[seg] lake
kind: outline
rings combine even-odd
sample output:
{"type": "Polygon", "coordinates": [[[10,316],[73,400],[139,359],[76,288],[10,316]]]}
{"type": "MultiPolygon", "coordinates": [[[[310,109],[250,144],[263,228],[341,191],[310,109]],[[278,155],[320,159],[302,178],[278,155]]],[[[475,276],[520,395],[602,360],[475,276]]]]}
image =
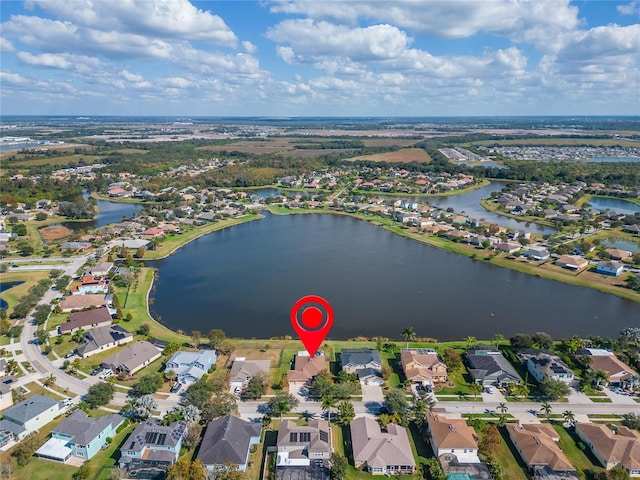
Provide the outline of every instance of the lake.
{"type": "MultiPolygon", "coordinates": [[[[457,195],[445,196],[416,197],[397,195],[390,195],[383,197],[390,200],[397,199],[410,202],[425,203],[444,209],[451,207],[458,213],[463,212],[473,218],[478,219],[483,219],[487,222],[519,230],[541,234],[550,234],[556,232],[552,227],[520,221],[485,210],[480,204],[480,200],[485,199],[490,197],[492,192],[500,192],[506,184],[495,181],[486,186],[457,195]]],[[[277,189],[269,188],[267,189],[258,189],[250,192],[262,197],[266,197],[270,195],[278,195],[290,193],[277,189]]],[[[369,195],[375,196],[375,194],[366,194],[369,195]]]]}
{"type": "Polygon", "coordinates": [[[626,200],[614,198],[608,198],[594,197],[588,202],[588,206],[601,211],[608,210],[612,210],[620,213],[633,215],[635,213],[640,212],[640,207],[634,203],[626,200]]]}
{"type": "MultiPolygon", "coordinates": [[[[18,281],[14,282],[0,283],[0,293],[1,293],[14,287],[23,283],[22,281],[18,281]]],[[[0,308],[7,309],[8,305],[6,301],[2,299],[0,299],[0,308]]]]}
{"type": "Polygon", "coordinates": [[[72,230],[97,228],[114,223],[121,222],[124,217],[130,218],[136,216],[143,208],[143,204],[137,204],[118,202],[114,202],[102,200],[95,200],[99,210],[95,219],[91,221],[75,222],[61,222],[62,225],[72,230]]]}
{"type": "Polygon", "coordinates": [[[640,325],[640,304],[592,290],[535,277],[446,252],[405,238],[351,217],[327,214],[276,215],[266,214],[266,218],[232,227],[200,238],[186,245],[168,258],[147,263],[158,268],[159,273],[151,311],[169,327],[186,331],[199,330],[204,334],[213,328],[222,328],[229,336],[265,338],[293,334],[288,311],[300,297],[310,294],[322,295],[331,303],[335,312],[335,322],[329,338],[344,339],[359,336],[383,336],[399,339],[403,328],[411,325],[419,336],[451,341],[471,335],[488,339],[498,332],[508,336],[518,332],[546,331],[555,337],[590,334],[616,337],[622,328],[640,325]]]}
{"type": "Polygon", "coordinates": [[[629,162],[631,163],[640,162],[640,158],[636,157],[594,157],[585,161],[591,163],[624,163],[629,162]]]}

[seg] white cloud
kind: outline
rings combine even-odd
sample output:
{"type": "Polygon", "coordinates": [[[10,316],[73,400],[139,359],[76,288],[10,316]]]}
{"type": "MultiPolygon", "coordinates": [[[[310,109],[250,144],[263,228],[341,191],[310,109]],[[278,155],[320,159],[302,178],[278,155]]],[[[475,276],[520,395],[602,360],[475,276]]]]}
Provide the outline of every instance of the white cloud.
{"type": "Polygon", "coordinates": [[[358,20],[365,20],[390,23],[399,27],[441,38],[466,38],[482,32],[491,33],[511,38],[535,38],[539,41],[540,26],[547,34],[571,30],[579,26],[578,8],[571,5],[569,0],[545,1],[499,0],[484,2],[473,0],[440,1],[424,0],[397,0],[393,2],[367,1],[360,2],[346,1],[315,2],[304,0],[275,0],[270,8],[274,12],[306,16],[312,19],[330,19],[343,23],[356,24],[358,20]]]}
{"type": "Polygon", "coordinates": [[[123,69],[120,73],[123,78],[128,81],[133,82],[142,82],[145,78],[141,75],[132,73],[125,69],[123,69]]]}
{"type": "Polygon", "coordinates": [[[5,83],[15,85],[23,85],[29,83],[29,80],[22,76],[18,74],[4,71],[0,71],[0,82],[4,84],[5,83]]]}
{"type": "Polygon", "coordinates": [[[254,54],[257,52],[257,48],[254,44],[249,41],[244,41],[242,42],[242,46],[247,54],[254,54]]]}
{"type": "Polygon", "coordinates": [[[620,5],[616,7],[618,12],[622,15],[633,15],[640,16],[640,0],[634,0],[628,4],[620,5]]]}
{"type": "Polygon", "coordinates": [[[81,26],[102,30],[117,30],[121,32],[163,38],[174,38],[188,40],[206,41],[235,48],[238,38],[220,17],[209,12],[198,9],[187,0],[121,0],[117,1],[69,0],[29,0],[28,5],[36,5],[48,12],[72,21],[81,26]]]}
{"type": "Polygon", "coordinates": [[[391,58],[398,55],[407,48],[411,41],[404,32],[393,26],[385,24],[361,28],[353,28],[332,24],[324,21],[316,22],[310,19],[302,20],[285,20],[269,30],[266,35],[270,40],[283,43],[289,43],[296,53],[302,55],[332,55],[345,56],[355,60],[369,60],[391,58]]]}
{"type": "Polygon", "coordinates": [[[72,65],[68,60],[61,55],[49,54],[33,55],[27,52],[21,52],[23,51],[17,53],[17,57],[20,61],[29,65],[36,66],[53,68],[64,69],[69,69],[72,65]]]}
{"type": "Polygon", "coordinates": [[[13,44],[7,39],[3,37],[0,37],[0,51],[5,52],[14,52],[15,48],[13,44]]]}

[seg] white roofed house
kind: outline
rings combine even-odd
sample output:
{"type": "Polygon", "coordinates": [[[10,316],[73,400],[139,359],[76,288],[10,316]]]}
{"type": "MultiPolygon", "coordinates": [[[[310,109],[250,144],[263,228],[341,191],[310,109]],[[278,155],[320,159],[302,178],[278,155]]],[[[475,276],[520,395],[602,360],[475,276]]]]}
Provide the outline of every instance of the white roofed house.
{"type": "Polygon", "coordinates": [[[172,371],[177,374],[177,381],[183,384],[189,384],[197,381],[204,376],[215,363],[217,358],[215,350],[201,350],[197,352],[179,351],[174,353],[170,359],[166,362],[165,373],[172,371]]]}

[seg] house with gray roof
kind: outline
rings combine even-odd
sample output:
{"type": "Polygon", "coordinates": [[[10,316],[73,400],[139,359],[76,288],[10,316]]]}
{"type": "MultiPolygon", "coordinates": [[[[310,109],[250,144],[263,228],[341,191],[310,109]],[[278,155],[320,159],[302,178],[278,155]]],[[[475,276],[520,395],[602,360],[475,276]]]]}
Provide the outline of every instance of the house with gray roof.
{"type": "Polygon", "coordinates": [[[177,374],[177,381],[183,384],[189,384],[197,381],[204,376],[215,363],[217,358],[215,350],[201,350],[197,352],[181,351],[176,351],[166,363],[165,373],[172,371],[177,374]]]}
{"type": "Polygon", "coordinates": [[[149,364],[161,356],[161,351],[152,344],[146,341],[138,341],[109,357],[102,362],[102,367],[112,369],[110,370],[124,372],[128,374],[132,374],[149,364]]]}
{"type": "Polygon", "coordinates": [[[210,422],[202,440],[197,458],[212,472],[224,467],[228,462],[237,465],[239,471],[246,471],[251,446],[260,443],[261,431],[262,427],[261,423],[252,423],[228,414],[210,422]]]}
{"type": "Polygon", "coordinates": [[[120,450],[121,455],[117,466],[126,469],[128,475],[140,478],[147,478],[144,474],[166,472],[168,467],[174,463],[178,458],[182,444],[182,440],[187,428],[185,422],[176,422],[168,426],[163,426],[151,421],[145,421],[136,427],[124,442],[120,450]]]}
{"type": "Polygon", "coordinates": [[[84,343],[77,347],[77,352],[80,357],[85,358],[129,342],[133,341],[133,335],[118,325],[110,325],[96,328],[84,334],[84,343]]]}
{"type": "Polygon", "coordinates": [[[248,360],[244,357],[237,357],[234,361],[230,373],[230,386],[232,392],[237,393],[246,388],[253,377],[262,376],[266,379],[268,376],[270,365],[270,360],[248,360]]]}
{"type": "Polygon", "coordinates": [[[382,431],[377,421],[367,417],[360,417],[353,420],[350,424],[351,438],[355,468],[364,468],[370,473],[374,475],[411,474],[415,472],[416,464],[406,430],[404,427],[390,423],[386,428],[386,432],[382,431]]]}
{"type": "Polygon", "coordinates": [[[550,378],[554,380],[558,380],[568,384],[572,384],[574,380],[574,373],[558,356],[542,352],[527,355],[526,364],[528,370],[538,382],[542,382],[546,378],[550,378]]]}
{"type": "Polygon", "coordinates": [[[109,326],[112,322],[111,314],[106,306],[101,307],[79,312],[72,314],[66,322],[58,325],[58,334],[71,333],[80,330],[91,328],[109,326]]]}
{"type": "Polygon", "coordinates": [[[379,352],[376,350],[364,348],[358,348],[348,349],[346,348],[341,351],[341,358],[342,370],[350,374],[356,373],[361,383],[366,384],[373,384],[382,385],[383,381],[381,373],[382,362],[379,352]]]}
{"type": "MultiPolygon", "coordinates": [[[[12,375],[7,375],[0,377],[0,411],[10,407],[14,404],[13,403],[12,388],[15,386],[18,379],[12,375]]],[[[0,367],[4,368],[1,364],[0,367]]]]}
{"type": "Polygon", "coordinates": [[[52,430],[50,439],[35,452],[36,456],[54,461],[65,462],[72,457],[88,460],[101,450],[103,446],[107,444],[107,438],[115,436],[117,428],[124,423],[125,418],[117,413],[91,419],[83,410],[77,410],[64,421],[52,430]]]}
{"type": "Polygon", "coordinates": [[[0,431],[7,435],[13,436],[18,441],[39,429],[51,421],[63,412],[61,403],[47,396],[43,395],[37,394],[19,403],[3,412],[3,420],[0,421],[0,431]]]}
{"type": "Polygon", "coordinates": [[[501,386],[511,383],[518,383],[522,380],[514,368],[502,354],[502,353],[492,348],[486,349],[479,348],[477,349],[470,349],[465,352],[465,355],[470,367],[469,371],[475,382],[484,386],[491,385],[501,386]]]}

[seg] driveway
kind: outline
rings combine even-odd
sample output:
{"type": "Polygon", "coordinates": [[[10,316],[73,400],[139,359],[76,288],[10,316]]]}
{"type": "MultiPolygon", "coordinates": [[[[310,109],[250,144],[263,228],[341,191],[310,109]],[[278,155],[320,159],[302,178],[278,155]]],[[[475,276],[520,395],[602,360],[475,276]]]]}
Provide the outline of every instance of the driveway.
{"type": "Polygon", "coordinates": [[[380,403],[384,402],[384,396],[382,392],[382,387],[378,385],[361,385],[362,389],[362,400],[364,403],[371,402],[376,402],[380,403]]]}

